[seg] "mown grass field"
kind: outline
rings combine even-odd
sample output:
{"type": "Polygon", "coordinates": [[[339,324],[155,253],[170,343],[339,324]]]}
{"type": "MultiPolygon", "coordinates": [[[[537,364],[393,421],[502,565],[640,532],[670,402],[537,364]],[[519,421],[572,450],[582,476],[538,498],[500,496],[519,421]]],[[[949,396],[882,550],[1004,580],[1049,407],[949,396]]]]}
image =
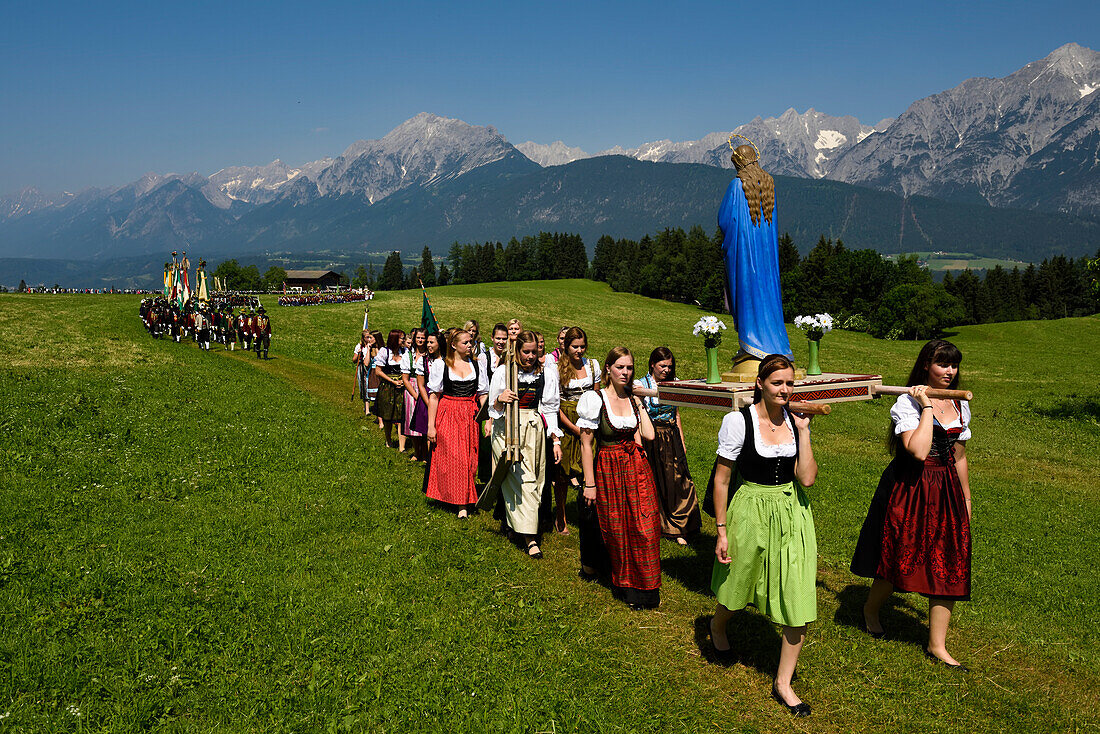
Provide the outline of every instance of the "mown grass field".
{"type": "MultiPolygon", "coordinates": [[[[484,514],[464,523],[424,502],[420,469],[389,449],[352,396],[351,350],[362,322],[362,304],[273,309],[272,361],[152,340],[137,320],[137,297],[0,295],[0,731],[408,731],[603,732],[1094,731],[1100,728],[1100,580],[1094,559],[1100,548],[1100,391],[1095,378],[1100,318],[963,327],[951,337],[964,350],[963,383],[975,392],[971,469],[974,498],[974,600],[958,606],[948,645],[974,672],[962,676],[924,661],[925,602],[899,596],[883,616],[893,639],[876,643],[857,629],[866,584],[846,571],[867,503],[884,465],[888,401],[842,405],[813,425],[820,475],[811,492],[819,540],[819,621],[811,626],[795,689],[815,708],[811,719],[795,721],[766,696],[779,650],[776,629],[752,611],[738,616],[730,632],[740,662],[726,669],[706,662],[713,519],[692,548],[662,543],[664,585],[660,610],[635,613],[577,577],[577,536],[545,538],[546,561],[534,563],[500,537],[484,514]]],[[[681,376],[703,374],[703,345],[689,334],[698,309],[627,295],[586,280],[439,288],[430,293],[443,326],[478,317],[484,330],[513,314],[554,340],[559,324],[579,324],[589,331],[593,356],[625,343],[644,360],[653,345],[668,344],[678,356],[681,376]]],[[[919,345],[836,331],[824,337],[823,368],[882,373],[888,382],[903,382],[919,345]]],[[[692,472],[703,483],[712,462],[719,413],[683,412],[692,472]]],[[[371,307],[372,326],[409,328],[419,321],[420,292],[379,293],[371,307]]],[[[805,358],[805,341],[791,332],[796,357],[805,358]]]]}
{"type": "MultiPolygon", "coordinates": [[[[921,260],[927,262],[927,268],[932,271],[959,271],[969,268],[973,270],[988,270],[1000,266],[1007,270],[1011,270],[1015,267],[1024,270],[1028,264],[1020,261],[976,256],[970,253],[948,253],[938,254],[931,252],[920,252],[916,253],[904,253],[910,255],[915,255],[921,260]]],[[[898,257],[892,254],[891,258],[898,257]]]]}

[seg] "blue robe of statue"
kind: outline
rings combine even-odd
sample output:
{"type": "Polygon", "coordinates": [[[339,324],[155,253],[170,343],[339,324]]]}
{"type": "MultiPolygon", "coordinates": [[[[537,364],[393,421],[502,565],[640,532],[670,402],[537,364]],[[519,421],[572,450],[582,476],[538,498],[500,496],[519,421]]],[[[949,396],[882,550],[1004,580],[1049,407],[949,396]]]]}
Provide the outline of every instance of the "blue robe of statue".
{"type": "Polygon", "coordinates": [[[762,214],[758,224],[753,224],[740,178],[734,178],[727,190],[718,214],[718,223],[723,233],[723,249],[730,309],[733,316],[741,351],[761,359],[770,354],[782,354],[794,359],[784,324],[778,260],[778,241],[775,212],[770,223],[762,214]]]}

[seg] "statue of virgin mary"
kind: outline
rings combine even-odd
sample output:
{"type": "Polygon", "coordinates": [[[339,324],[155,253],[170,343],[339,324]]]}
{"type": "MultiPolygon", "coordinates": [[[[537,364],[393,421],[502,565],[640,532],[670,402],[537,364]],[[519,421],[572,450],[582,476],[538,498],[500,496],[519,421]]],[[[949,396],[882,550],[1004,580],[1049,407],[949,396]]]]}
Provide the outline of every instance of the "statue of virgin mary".
{"type": "Polygon", "coordinates": [[[729,184],[718,214],[718,224],[722,231],[728,302],[738,335],[739,349],[734,358],[735,372],[756,373],[755,362],[770,354],[782,354],[794,359],[784,324],[778,260],[778,238],[775,220],[776,201],[773,178],[760,168],[757,150],[752,145],[742,145],[734,149],[731,158],[737,170],[737,177],[729,184]]]}

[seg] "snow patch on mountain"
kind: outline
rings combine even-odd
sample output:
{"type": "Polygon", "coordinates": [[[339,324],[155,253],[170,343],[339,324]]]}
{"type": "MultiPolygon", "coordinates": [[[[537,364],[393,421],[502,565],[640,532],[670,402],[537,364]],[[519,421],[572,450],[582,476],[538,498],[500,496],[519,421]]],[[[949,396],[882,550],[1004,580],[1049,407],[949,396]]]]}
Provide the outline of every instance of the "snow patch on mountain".
{"type": "Polygon", "coordinates": [[[813,146],[819,150],[830,150],[838,147],[846,143],[848,138],[843,134],[835,130],[820,130],[818,137],[813,146]]]}

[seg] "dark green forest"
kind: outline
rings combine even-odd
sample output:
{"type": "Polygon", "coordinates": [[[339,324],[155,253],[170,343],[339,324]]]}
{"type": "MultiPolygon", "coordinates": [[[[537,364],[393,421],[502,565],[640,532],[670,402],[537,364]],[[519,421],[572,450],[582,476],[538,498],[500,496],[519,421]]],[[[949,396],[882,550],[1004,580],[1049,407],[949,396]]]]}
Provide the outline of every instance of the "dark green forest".
{"type": "MultiPolygon", "coordinates": [[[[790,322],[797,315],[829,313],[841,328],[867,332],[879,338],[926,339],[956,325],[1080,316],[1100,312],[1100,251],[1095,258],[1054,256],[1022,269],[948,272],[939,283],[912,255],[889,260],[873,249],[848,249],[843,242],[822,236],[804,255],[789,233],[779,238],[779,260],[785,319],[790,322]]],[[[603,236],[596,242],[591,262],[580,234],[547,232],[502,242],[453,243],[445,261],[437,266],[430,248],[423,247],[419,266],[406,267],[399,252],[391,253],[379,273],[372,265],[358,265],[350,285],[386,291],[443,285],[588,277],[609,284],[613,290],[697,305],[708,311],[726,312],[721,232],[708,235],[700,226],[687,229],[671,227],[636,240],[603,236]]],[[[260,274],[248,272],[253,281],[260,274]]]]}

